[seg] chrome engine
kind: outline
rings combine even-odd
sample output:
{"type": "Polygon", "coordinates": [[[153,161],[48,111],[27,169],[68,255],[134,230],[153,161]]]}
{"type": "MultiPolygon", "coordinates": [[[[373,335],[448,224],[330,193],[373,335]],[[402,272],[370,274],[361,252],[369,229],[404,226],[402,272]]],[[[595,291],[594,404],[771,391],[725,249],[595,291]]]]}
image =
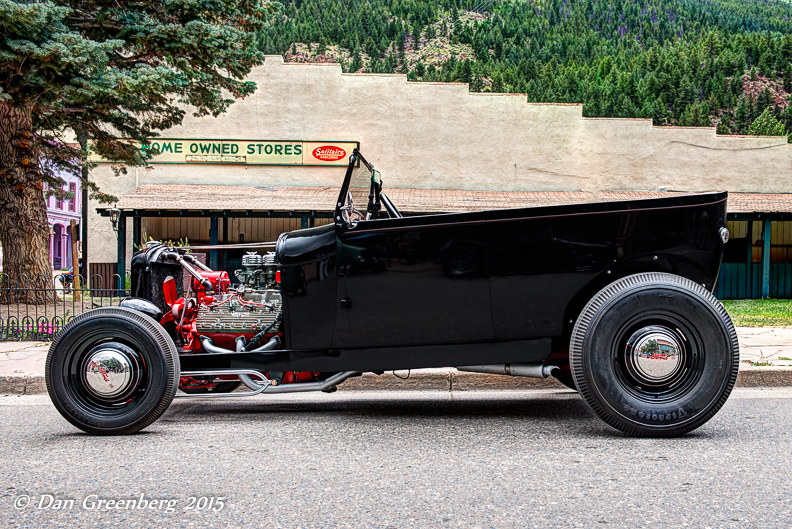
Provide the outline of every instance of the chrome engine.
{"type": "Polygon", "coordinates": [[[234,271],[235,276],[239,279],[241,285],[254,290],[268,290],[277,289],[276,278],[277,266],[275,252],[269,252],[265,255],[260,255],[254,252],[248,252],[242,259],[242,263],[243,269],[234,271]]]}
{"type": "MultiPolygon", "coordinates": [[[[232,332],[237,333],[256,333],[264,330],[274,322],[281,311],[281,291],[276,281],[277,265],[274,252],[270,252],[265,255],[250,252],[242,258],[243,269],[234,271],[240,283],[239,288],[216,297],[215,303],[201,306],[196,322],[198,333],[232,332]]],[[[276,334],[280,329],[280,321],[268,331],[276,334]]]]}

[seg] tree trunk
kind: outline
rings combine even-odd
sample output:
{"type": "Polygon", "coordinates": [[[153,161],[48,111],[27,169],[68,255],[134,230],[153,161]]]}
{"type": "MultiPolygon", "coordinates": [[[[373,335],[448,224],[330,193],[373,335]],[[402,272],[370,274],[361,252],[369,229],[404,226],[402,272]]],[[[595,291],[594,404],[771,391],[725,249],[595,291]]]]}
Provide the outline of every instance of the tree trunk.
{"type": "Polygon", "coordinates": [[[3,252],[2,264],[4,273],[0,277],[0,303],[25,302],[39,304],[55,299],[52,287],[52,271],[49,259],[50,231],[33,136],[31,113],[11,107],[4,103],[0,103],[0,242],[3,252]],[[49,288],[45,291],[28,290],[18,295],[6,289],[18,286],[30,289],[49,288]]]}

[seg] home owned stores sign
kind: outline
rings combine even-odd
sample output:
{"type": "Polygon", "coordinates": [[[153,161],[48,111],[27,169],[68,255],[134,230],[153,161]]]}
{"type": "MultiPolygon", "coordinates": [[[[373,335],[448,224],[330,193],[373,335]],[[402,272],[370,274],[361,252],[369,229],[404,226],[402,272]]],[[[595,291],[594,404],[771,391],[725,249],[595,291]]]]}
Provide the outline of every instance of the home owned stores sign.
{"type": "MultiPolygon", "coordinates": [[[[271,165],[346,166],[352,150],[359,146],[358,142],[279,140],[236,140],[156,138],[151,140],[150,145],[142,145],[140,149],[156,151],[149,163],[177,163],[271,165]]],[[[92,153],[91,160],[98,162],[108,162],[92,153]]]]}

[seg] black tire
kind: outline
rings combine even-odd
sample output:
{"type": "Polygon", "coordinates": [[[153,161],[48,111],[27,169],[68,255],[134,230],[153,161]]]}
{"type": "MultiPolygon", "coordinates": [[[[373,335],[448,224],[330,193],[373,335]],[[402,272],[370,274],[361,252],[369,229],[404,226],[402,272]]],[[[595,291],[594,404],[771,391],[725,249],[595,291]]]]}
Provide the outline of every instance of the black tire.
{"type": "Polygon", "coordinates": [[[704,424],[723,406],[735,384],[739,365],[739,348],[735,329],[723,306],[712,294],[696,283],[676,275],[661,273],[645,273],[629,276],[616,281],[599,292],[584,308],[574,327],[570,345],[570,366],[579,392],[599,417],[612,426],[631,436],[644,437],[673,437],[685,434],[704,424]]]}
{"type": "Polygon", "coordinates": [[[223,381],[221,382],[215,382],[213,388],[180,388],[184,393],[189,394],[225,393],[230,393],[237,389],[242,383],[239,381],[223,381]]]}
{"type": "Polygon", "coordinates": [[[46,361],[45,376],[47,389],[54,405],[64,418],[76,427],[92,435],[123,435],[135,433],[151,424],[163,414],[173,399],[177,389],[180,370],[179,358],[175,345],[165,330],[153,319],[136,311],[119,307],[104,307],[77,316],[53,339],[46,361]],[[104,380],[104,385],[98,389],[89,380],[89,376],[94,380],[104,380]],[[128,364],[128,369],[119,368],[118,357],[128,364]],[[101,391],[120,391],[115,395],[100,394],[101,391]],[[115,356],[106,361],[108,354],[115,356]]]}

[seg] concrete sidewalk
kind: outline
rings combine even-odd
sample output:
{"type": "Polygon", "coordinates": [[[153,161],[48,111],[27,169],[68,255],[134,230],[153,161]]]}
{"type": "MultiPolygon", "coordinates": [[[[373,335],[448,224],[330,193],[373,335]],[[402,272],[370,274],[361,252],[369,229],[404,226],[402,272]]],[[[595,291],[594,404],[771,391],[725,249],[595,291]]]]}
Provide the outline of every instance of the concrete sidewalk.
{"type": "MultiPolygon", "coordinates": [[[[554,379],[536,379],[460,372],[453,368],[440,368],[406,371],[388,372],[383,375],[368,374],[350,379],[340,386],[338,390],[422,390],[455,391],[548,388],[564,388],[554,379]]],[[[792,327],[737,327],[741,353],[740,373],[736,384],[741,387],[767,387],[792,386],[792,327]]],[[[49,343],[41,342],[0,342],[0,395],[14,395],[46,393],[44,381],[44,369],[49,343]]]]}

